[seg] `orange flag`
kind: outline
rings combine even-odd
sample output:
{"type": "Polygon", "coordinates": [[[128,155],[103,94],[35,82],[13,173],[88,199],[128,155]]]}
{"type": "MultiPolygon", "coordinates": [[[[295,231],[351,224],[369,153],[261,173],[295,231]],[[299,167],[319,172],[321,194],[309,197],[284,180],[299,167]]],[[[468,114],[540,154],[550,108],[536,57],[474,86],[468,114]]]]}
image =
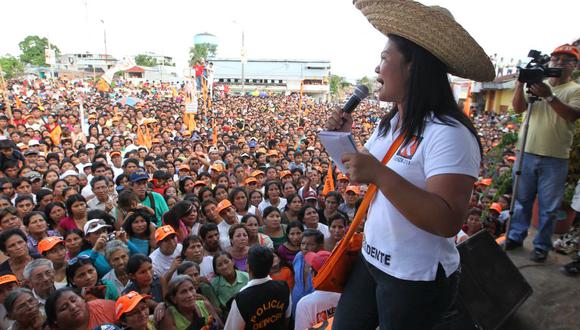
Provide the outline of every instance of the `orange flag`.
{"type": "Polygon", "coordinates": [[[62,133],[62,130],[60,125],[57,125],[50,133],[50,137],[54,145],[60,145],[62,133]]]}
{"type": "Polygon", "coordinates": [[[335,189],[333,177],[333,168],[332,163],[331,161],[328,168],[328,172],[325,180],[324,187],[322,193],[323,196],[326,196],[330,191],[334,191],[335,189]]]}
{"type": "Polygon", "coordinates": [[[17,108],[20,108],[22,105],[22,103],[19,97],[17,96],[19,95],[14,95],[15,100],[17,108]]]}
{"type": "Polygon", "coordinates": [[[145,138],[141,128],[141,125],[138,125],[137,128],[137,140],[136,138],[137,145],[144,146],[145,144],[145,138]]]}
{"type": "Polygon", "coordinates": [[[100,92],[108,92],[110,87],[108,83],[103,79],[99,79],[99,80],[96,85],[96,89],[100,92]]]}
{"type": "Polygon", "coordinates": [[[463,110],[465,114],[469,117],[470,117],[471,99],[471,83],[468,84],[468,89],[466,98],[464,102],[464,108],[463,110]]]}
{"type": "Polygon", "coordinates": [[[152,146],[152,139],[151,134],[147,125],[145,125],[145,132],[144,136],[145,140],[145,145],[149,150],[152,146]]]}
{"type": "Polygon", "coordinates": [[[218,135],[217,126],[215,123],[215,119],[214,118],[212,128],[213,132],[212,137],[212,144],[215,146],[217,146],[218,139],[218,135]]]}

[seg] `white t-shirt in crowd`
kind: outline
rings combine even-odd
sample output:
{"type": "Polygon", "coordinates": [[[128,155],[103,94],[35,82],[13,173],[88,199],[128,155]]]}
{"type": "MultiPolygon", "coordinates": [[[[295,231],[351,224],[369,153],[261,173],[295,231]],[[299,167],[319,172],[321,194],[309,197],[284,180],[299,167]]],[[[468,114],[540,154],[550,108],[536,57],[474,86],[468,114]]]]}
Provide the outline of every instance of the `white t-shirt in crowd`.
{"type": "Polygon", "coordinates": [[[296,310],[295,330],[302,330],[307,329],[334,316],[335,310],[341,295],[340,293],[317,290],[299,299],[296,310]]]}
{"type": "Polygon", "coordinates": [[[208,277],[210,279],[214,277],[213,264],[213,257],[211,256],[204,256],[202,261],[200,264],[200,276],[208,277]]]}
{"type": "MultiPolygon", "coordinates": [[[[272,205],[269,200],[265,199],[258,205],[258,208],[262,215],[264,214],[264,211],[267,207],[272,206],[272,205]]],[[[285,207],[287,203],[287,200],[284,198],[280,198],[280,201],[277,207],[280,211],[281,212],[283,212],[285,207]]]]}
{"type": "Polygon", "coordinates": [[[229,236],[229,230],[232,225],[228,224],[225,220],[223,220],[217,225],[220,236],[220,245],[223,251],[227,251],[227,250],[231,245],[230,239],[229,236]]]}
{"type": "MultiPolygon", "coordinates": [[[[459,267],[459,256],[453,237],[447,238],[435,235],[418,228],[404,217],[379,190],[369,208],[365,225],[363,247],[363,255],[367,261],[385,273],[400,279],[416,281],[431,281],[435,279],[439,262],[443,267],[448,277],[459,267]]],[[[481,160],[479,147],[476,139],[465,126],[451,119],[456,126],[444,125],[432,117],[427,120],[422,137],[413,139],[407,146],[402,146],[386,165],[412,184],[425,190],[428,178],[443,174],[461,174],[477,178],[481,160]]],[[[398,120],[398,114],[391,121],[391,128],[385,136],[379,137],[377,127],[365,146],[375,158],[382,160],[400,131],[394,131],[398,120]]],[[[439,221],[435,217],[432,221],[439,221]]]]}
{"type": "Polygon", "coordinates": [[[167,256],[162,253],[158,248],[153,251],[149,256],[152,260],[152,263],[154,274],[160,277],[164,275],[170,268],[173,261],[176,257],[180,256],[182,249],[182,245],[178,242],[177,246],[172,255],[167,256]]]}

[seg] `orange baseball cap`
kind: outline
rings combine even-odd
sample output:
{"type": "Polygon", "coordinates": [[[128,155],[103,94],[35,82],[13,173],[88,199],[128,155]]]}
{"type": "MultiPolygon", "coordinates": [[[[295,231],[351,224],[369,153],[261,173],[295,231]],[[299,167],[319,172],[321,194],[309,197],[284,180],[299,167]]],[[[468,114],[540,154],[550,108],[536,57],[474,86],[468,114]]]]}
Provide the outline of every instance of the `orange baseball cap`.
{"type": "Polygon", "coordinates": [[[176,233],[174,229],[169,225],[164,225],[166,226],[159,227],[155,232],[155,238],[156,242],[159,242],[164,239],[170,235],[176,235],[176,233]]]}
{"type": "Polygon", "coordinates": [[[218,214],[224,210],[232,206],[231,202],[227,199],[225,199],[220,202],[219,202],[217,206],[217,210],[218,214]]]}
{"type": "Polygon", "coordinates": [[[249,177],[245,179],[245,184],[248,185],[250,183],[256,183],[258,182],[256,178],[252,177],[249,177]]]}
{"type": "Polygon", "coordinates": [[[509,161],[515,162],[517,158],[515,157],[517,156],[508,156],[506,159],[509,161]]]}
{"type": "Polygon", "coordinates": [[[290,171],[284,170],[285,171],[281,171],[280,174],[280,178],[283,178],[287,176],[292,176],[292,173],[290,171]]]}
{"type": "Polygon", "coordinates": [[[255,177],[259,175],[263,175],[266,174],[262,171],[260,170],[256,170],[252,172],[251,175],[253,177],[255,177]]]}
{"type": "Polygon", "coordinates": [[[119,320],[123,314],[130,312],[136,307],[138,303],[144,299],[148,299],[152,297],[148,295],[141,295],[135,291],[131,291],[126,294],[119,297],[115,303],[115,309],[116,319],[119,320]]]}
{"type": "Polygon", "coordinates": [[[350,181],[350,180],[345,174],[341,173],[340,172],[337,176],[337,181],[344,180],[351,182],[350,181]]]}
{"type": "Polygon", "coordinates": [[[491,185],[492,181],[492,179],[490,178],[484,178],[474,184],[476,185],[480,185],[487,186],[491,185]]]}
{"type": "Polygon", "coordinates": [[[491,204],[489,209],[492,210],[494,210],[498,212],[499,213],[503,212],[502,211],[502,208],[500,204],[495,202],[491,204]]]}
{"type": "Polygon", "coordinates": [[[110,157],[119,156],[121,156],[121,153],[117,151],[114,151],[110,153],[110,157]]]}
{"type": "Polygon", "coordinates": [[[182,164],[178,167],[178,171],[185,170],[190,171],[190,167],[186,164],[182,164]]]}
{"type": "Polygon", "coordinates": [[[0,285],[6,284],[9,283],[14,282],[18,283],[18,280],[16,276],[12,274],[8,274],[0,276],[0,285]]]}
{"type": "Polygon", "coordinates": [[[269,156],[278,156],[278,152],[276,150],[272,149],[273,150],[269,150],[267,154],[269,156]]]}
{"type": "Polygon", "coordinates": [[[206,186],[206,182],[202,180],[197,180],[199,181],[195,181],[194,186],[194,187],[200,185],[206,186]]]}
{"type": "Polygon", "coordinates": [[[38,253],[41,254],[50,250],[60,243],[64,244],[63,238],[55,236],[51,236],[43,239],[38,243],[38,253]]]}
{"type": "Polygon", "coordinates": [[[566,54],[574,56],[577,60],[580,58],[580,53],[577,47],[574,46],[569,44],[565,44],[556,48],[552,53],[552,55],[557,54],[566,54]]]}
{"type": "Polygon", "coordinates": [[[214,170],[218,172],[222,172],[224,170],[222,165],[218,163],[212,165],[211,164],[210,169],[214,170]]]}
{"type": "Polygon", "coordinates": [[[360,195],[360,188],[358,186],[350,185],[346,187],[345,192],[349,192],[350,191],[358,195],[360,195]]]}

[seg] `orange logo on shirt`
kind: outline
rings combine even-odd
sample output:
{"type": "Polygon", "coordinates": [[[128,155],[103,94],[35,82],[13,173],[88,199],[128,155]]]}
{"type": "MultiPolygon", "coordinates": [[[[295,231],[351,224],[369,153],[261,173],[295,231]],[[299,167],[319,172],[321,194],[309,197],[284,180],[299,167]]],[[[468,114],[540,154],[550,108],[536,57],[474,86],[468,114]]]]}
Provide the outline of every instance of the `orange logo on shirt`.
{"type": "Polygon", "coordinates": [[[422,138],[414,136],[415,137],[412,137],[408,144],[405,145],[400,148],[397,154],[397,155],[407,159],[412,159],[413,156],[416,152],[418,147],[422,140],[422,138]]]}

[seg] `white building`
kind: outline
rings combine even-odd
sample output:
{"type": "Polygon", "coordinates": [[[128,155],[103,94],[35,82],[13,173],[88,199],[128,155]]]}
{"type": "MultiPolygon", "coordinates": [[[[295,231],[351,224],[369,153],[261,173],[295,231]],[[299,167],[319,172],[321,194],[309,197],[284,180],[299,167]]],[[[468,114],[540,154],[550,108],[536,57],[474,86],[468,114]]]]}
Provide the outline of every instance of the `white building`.
{"type": "Polygon", "coordinates": [[[57,61],[57,69],[62,70],[73,70],[90,72],[94,71],[102,73],[117,64],[118,60],[108,54],[96,54],[86,52],[88,53],[75,53],[61,54],[57,61]]]}
{"type": "MultiPolygon", "coordinates": [[[[152,52],[146,52],[141,54],[149,56],[156,60],[158,65],[167,66],[175,66],[175,63],[173,57],[164,55],[162,55],[152,52]]],[[[136,56],[132,57],[135,58],[136,56]]]]}
{"type": "MultiPolygon", "coordinates": [[[[303,82],[303,93],[318,98],[325,98],[329,93],[330,61],[324,60],[301,60],[279,59],[266,59],[262,60],[254,59],[248,59],[243,68],[244,92],[261,91],[284,93],[299,92],[303,82]]],[[[242,65],[239,59],[211,59],[214,70],[214,86],[219,84],[228,85],[231,91],[236,92],[241,92],[242,86],[242,65]]]]}

